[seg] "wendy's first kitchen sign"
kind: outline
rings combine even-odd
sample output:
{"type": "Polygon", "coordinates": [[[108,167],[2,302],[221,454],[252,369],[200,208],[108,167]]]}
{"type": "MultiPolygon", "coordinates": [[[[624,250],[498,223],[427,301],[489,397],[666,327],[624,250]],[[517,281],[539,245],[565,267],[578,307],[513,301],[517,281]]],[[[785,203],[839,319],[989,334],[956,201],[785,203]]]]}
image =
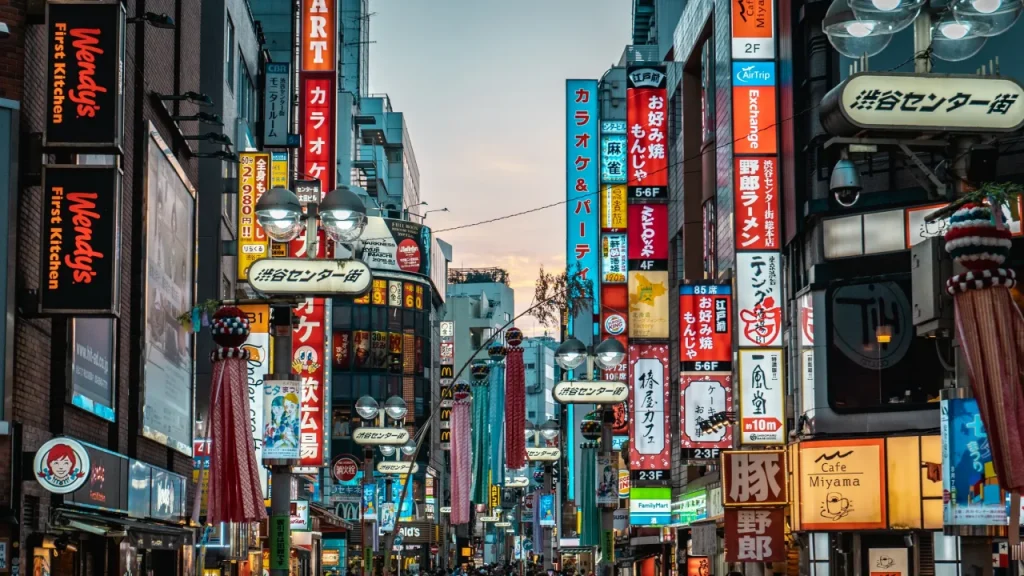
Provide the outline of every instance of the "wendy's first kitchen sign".
{"type": "Polygon", "coordinates": [[[47,3],[47,28],[48,40],[46,128],[44,134],[44,147],[54,147],[121,151],[123,129],[123,63],[125,15],[121,2],[104,0],[67,2],[51,0],[47,3]]]}
{"type": "Polygon", "coordinates": [[[120,170],[113,166],[81,165],[44,166],[39,306],[40,313],[82,316],[117,316],[119,309],[118,288],[120,284],[120,269],[119,265],[121,178],[120,170]]]}

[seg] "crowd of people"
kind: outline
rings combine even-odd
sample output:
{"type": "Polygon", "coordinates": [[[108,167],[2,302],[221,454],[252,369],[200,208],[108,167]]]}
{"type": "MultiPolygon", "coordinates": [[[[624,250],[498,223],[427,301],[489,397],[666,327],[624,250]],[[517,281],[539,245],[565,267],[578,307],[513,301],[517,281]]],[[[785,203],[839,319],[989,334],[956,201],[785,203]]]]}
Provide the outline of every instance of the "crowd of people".
{"type": "Polygon", "coordinates": [[[453,569],[421,570],[420,573],[424,576],[595,576],[593,572],[585,574],[574,569],[557,570],[553,569],[545,570],[540,564],[528,563],[524,566],[519,562],[502,564],[486,564],[482,566],[470,566],[460,565],[453,569]]]}

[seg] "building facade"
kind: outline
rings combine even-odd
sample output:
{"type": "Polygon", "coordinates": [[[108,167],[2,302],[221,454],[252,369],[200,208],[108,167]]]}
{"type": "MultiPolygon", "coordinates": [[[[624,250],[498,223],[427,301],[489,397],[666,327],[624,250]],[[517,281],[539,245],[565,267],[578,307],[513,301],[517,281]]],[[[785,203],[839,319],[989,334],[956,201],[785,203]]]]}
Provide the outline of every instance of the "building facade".
{"type": "Polygon", "coordinates": [[[549,420],[559,421],[559,408],[553,397],[553,390],[557,381],[555,376],[556,372],[556,365],[554,359],[554,353],[557,348],[558,344],[552,337],[539,337],[525,338],[522,344],[525,373],[526,399],[526,418],[536,426],[540,426],[549,420]]]}
{"type": "MultiPolygon", "coordinates": [[[[496,340],[503,342],[503,328],[515,316],[514,291],[508,286],[508,273],[500,269],[452,269],[449,273],[448,299],[444,319],[455,322],[455,359],[456,373],[496,333],[496,340]]],[[[473,359],[486,359],[485,353],[481,353],[473,359]]]]}

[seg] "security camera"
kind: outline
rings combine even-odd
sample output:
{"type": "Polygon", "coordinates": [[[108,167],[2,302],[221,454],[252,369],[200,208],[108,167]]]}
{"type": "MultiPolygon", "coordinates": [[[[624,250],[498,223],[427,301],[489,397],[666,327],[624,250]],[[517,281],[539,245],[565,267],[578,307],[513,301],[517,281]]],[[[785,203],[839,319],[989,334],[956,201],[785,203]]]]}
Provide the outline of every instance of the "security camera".
{"type": "Polygon", "coordinates": [[[859,173],[855,165],[848,157],[847,151],[843,149],[839,160],[833,168],[830,180],[830,190],[839,204],[844,207],[851,207],[858,201],[862,187],[859,173]]]}
{"type": "Polygon", "coordinates": [[[840,189],[832,191],[838,204],[847,208],[852,207],[859,200],[860,190],[856,189],[840,189]]]}
{"type": "Polygon", "coordinates": [[[0,40],[8,38],[10,35],[10,30],[8,24],[4,22],[0,22],[0,40]]]}

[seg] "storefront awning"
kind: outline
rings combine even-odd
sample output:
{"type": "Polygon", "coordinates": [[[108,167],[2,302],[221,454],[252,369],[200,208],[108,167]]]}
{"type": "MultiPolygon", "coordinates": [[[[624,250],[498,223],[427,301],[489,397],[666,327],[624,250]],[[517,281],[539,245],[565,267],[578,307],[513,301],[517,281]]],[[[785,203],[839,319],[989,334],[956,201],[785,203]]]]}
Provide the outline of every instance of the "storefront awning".
{"type": "Polygon", "coordinates": [[[353,523],[342,518],[328,509],[317,504],[311,502],[310,507],[311,513],[320,518],[321,522],[321,529],[323,529],[325,524],[330,527],[351,530],[356,527],[353,523]]]}
{"type": "Polygon", "coordinates": [[[559,548],[559,554],[577,554],[590,553],[594,551],[595,547],[593,546],[572,546],[568,547],[563,547],[559,548]]]}
{"type": "Polygon", "coordinates": [[[57,511],[54,524],[56,529],[82,532],[105,537],[128,537],[137,548],[175,550],[194,542],[194,529],[183,526],[175,526],[90,513],[66,508],[62,508],[57,511]]]}

